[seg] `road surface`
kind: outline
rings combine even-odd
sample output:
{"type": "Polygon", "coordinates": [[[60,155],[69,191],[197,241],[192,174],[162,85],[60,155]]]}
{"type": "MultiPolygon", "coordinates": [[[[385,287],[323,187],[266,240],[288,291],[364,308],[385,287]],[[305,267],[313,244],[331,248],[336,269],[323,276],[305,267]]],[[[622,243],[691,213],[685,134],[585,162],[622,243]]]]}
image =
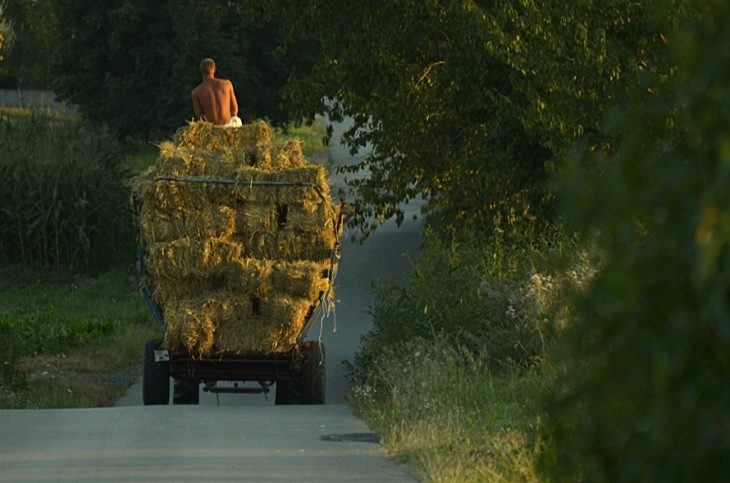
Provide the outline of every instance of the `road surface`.
{"type": "MultiPolygon", "coordinates": [[[[371,321],[367,309],[371,299],[368,287],[371,279],[390,276],[402,277],[408,265],[408,257],[416,256],[420,243],[420,226],[414,222],[399,228],[387,223],[364,245],[344,241],[340,270],[336,282],[337,313],[323,322],[321,336],[327,347],[327,406],[273,406],[273,396],[222,394],[218,396],[202,393],[200,406],[145,407],[141,405],[141,384],[134,384],[115,408],[60,410],[0,410],[0,481],[46,480],[55,481],[294,481],[414,481],[412,470],[391,461],[366,424],[354,416],[342,403],[346,382],[342,361],[351,357],[359,343],[360,336],[371,329],[371,321]]],[[[353,162],[342,146],[333,145],[334,162],[353,162]]],[[[314,326],[309,338],[319,338],[320,326],[314,326]]],[[[343,127],[337,124],[334,139],[338,139],[343,127]]],[[[338,177],[332,177],[334,188],[342,182],[338,177]]],[[[417,203],[409,207],[409,211],[418,211],[417,203]]]]}

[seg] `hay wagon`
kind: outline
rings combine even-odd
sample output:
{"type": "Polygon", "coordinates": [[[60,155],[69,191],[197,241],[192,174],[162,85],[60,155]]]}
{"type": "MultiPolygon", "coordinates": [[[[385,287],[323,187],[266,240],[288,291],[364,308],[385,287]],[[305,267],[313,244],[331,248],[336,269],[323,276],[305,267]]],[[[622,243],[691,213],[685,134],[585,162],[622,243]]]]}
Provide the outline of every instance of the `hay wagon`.
{"type": "Polygon", "coordinates": [[[201,384],[203,391],[214,393],[268,393],[275,387],[275,404],[321,404],[325,403],[326,363],[324,343],[306,338],[312,326],[323,318],[333,302],[332,283],[338,267],[343,205],[332,204],[323,167],[305,163],[298,143],[272,146],[267,126],[258,125],[227,133],[196,124],[177,133],[177,145],[162,146],[159,161],[135,181],[133,199],[139,232],[137,258],[141,292],[153,316],[162,329],[165,338],[147,341],[144,354],[143,399],[145,405],[169,404],[170,379],[174,379],[173,404],[198,404],[201,384]],[[203,150],[184,145],[182,141],[201,138],[201,129],[205,135],[228,136],[227,147],[244,140],[240,149],[203,150]]]}

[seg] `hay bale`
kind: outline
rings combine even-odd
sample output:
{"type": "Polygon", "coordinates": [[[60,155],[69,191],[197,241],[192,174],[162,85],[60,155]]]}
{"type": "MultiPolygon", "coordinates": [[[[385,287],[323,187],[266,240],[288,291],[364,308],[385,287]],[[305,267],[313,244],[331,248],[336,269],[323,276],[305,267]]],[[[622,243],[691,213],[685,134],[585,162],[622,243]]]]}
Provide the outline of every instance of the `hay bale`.
{"type": "Polygon", "coordinates": [[[301,261],[289,262],[284,262],[278,261],[273,264],[270,281],[271,292],[276,295],[287,296],[293,298],[301,298],[309,300],[317,300],[321,294],[327,290],[329,285],[328,275],[329,275],[330,261],[316,262],[301,261]]]}
{"type": "Polygon", "coordinates": [[[241,215],[227,206],[220,206],[207,209],[201,209],[185,211],[180,210],[168,212],[144,208],[139,218],[140,231],[144,245],[148,246],[162,242],[169,242],[181,238],[187,238],[201,240],[211,238],[230,238],[236,230],[237,218],[241,215]]]}
{"type": "Polygon", "coordinates": [[[221,128],[207,122],[192,122],[177,131],[173,137],[173,141],[177,146],[193,150],[215,150],[228,148],[239,149],[251,148],[262,145],[269,145],[271,141],[271,132],[268,125],[263,121],[247,124],[237,128],[221,128]]]}
{"type": "Polygon", "coordinates": [[[214,238],[203,240],[198,240],[190,238],[181,238],[170,242],[155,243],[147,247],[146,267],[149,274],[155,278],[168,278],[175,279],[193,276],[204,277],[216,277],[225,276],[231,272],[233,266],[240,263],[244,249],[240,243],[226,239],[214,238]]]}
{"type": "Polygon", "coordinates": [[[269,171],[251,167],[237,167],[231,178],[242,184],[232,185],[200,182],[194,183],[163,180],[154,180],[159,176],[180,176],[187,177],[193,175],[184,175],[179,172],[173,175],[170,171],[163,172],[155,165],[134,181],[133,188],[150,208],[165,211],[179,210],[181,206],[190,209],[207,209],[220,205],[234,206],[238,203],[247,203],[265,205],[283,204],[290,205],[312,205],[331,202],[326,171],[322,166],[312,165],[304,167],[288,169],[280,171],[269,171]],[[300,183],[308,183],[315,187],[297,186],[259,186],[246,183],[252,181],[300,183]]]}
{"type": "Polygon", "coordinates": [[[303,154],[300,141],[296,140],[290,140],[277,144],[271,147],[270,152],[270,162],[269,169],[279,170],[284,169],[298,168],[306,166],[307,162],[303,154]]]}
{"type": "Polygon", "coordinates": [[[264,300],[268,299],[270,290],[273,262],[269,260],[259,260],[251,258],[244,258],[230,261],[225,267],[220,267],[217,275],[193,275],[170,277],[153,277],[153,299],[163,306],[169,302],[184,299],[192,299],[201,294],[212,293],[244,294],[252,295],[264,300]]]}
{"type": "Polygon", "coordinates": [[[205,123],[192,123],[177,132],[172,142],[161,143],[158,162],[133,181],[133,189],[142,204],[139,218],[140,240],[146,250],[146,265],[153,298],[162,309],[166,324],[164,345],[171,349],[183,349],[199,357],[219,352],[285,352],[293,347],[313,307],[324,294],[331,298],[328,275],[339,234],[335,232],[338,209],[332,205],[325,167],[307,164],[297,140],[271,145],[270,131],[264,123],[229,130],[219,129],[205,123]],[[201,182],[161,180],[157,177],[194,178],[201,182]],[[268,186],[253,185],[252,181],[275,182],[268,186]],[[239,184],[215,183],[220,179],[235,181],[239,184]],[[293,183],[289,186],[274,185],[281,182],[293,183]]]}
{"type": "Polygon", "coordinates": [[[251,298],[232,297],[224,293],[211,296],[186,299],[165,306],[164,315],[166,325],[164,342],[166,347],[181,347],[196,356],[203,356],[211,352],[230,352],[239,353],[247,351],[268,353],[291,350],[306,321],[311,305],[310,300],[285,297],[275,298],[256,307],[251,298]]]}
{"type": "Polygon", "coordinates": [[[285,352],[289,350],[296,344],[296,340],[304,326],[312,304],[309,300],[284,297],[280,297],[261,304],[260,313],[244,318],[221,318],[218,322],[214,340],[215,351],[241,353],[249,350],[262,353],[285,352]]]}

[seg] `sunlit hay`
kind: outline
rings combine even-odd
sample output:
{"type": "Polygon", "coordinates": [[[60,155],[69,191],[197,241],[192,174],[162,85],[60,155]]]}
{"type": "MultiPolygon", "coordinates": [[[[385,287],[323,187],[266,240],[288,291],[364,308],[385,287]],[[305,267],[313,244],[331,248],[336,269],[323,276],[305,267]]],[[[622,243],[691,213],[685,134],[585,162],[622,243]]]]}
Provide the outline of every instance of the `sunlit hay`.
{"type": "Polygon", "coordinates": [[[213,346],[216,327],[209,310],[199,307],[193,307],[187,306],[183,303],[170,304],[164,308],[165,329],[164,346],[173,349],[184,349],[199,357],[206,355],[210,352],[213,346]]]}
{"type": "Polygon", "coordinates": [[[251,235],[244,238],[235,235],[234,239],[245,245],[247,255],[256,258],[262,258],[289,261],[298,260],[319,261],[330,258],[336,242],[334,234],[328,231],[318,232],[297,232],[289,230],[280,230],[272,232],[251,235]]]}
{"type": "Polygon", "coordinates": [[[272,172],[249,167],[237,169],[235,174],[238,185],[221,184],[213,182],[198,182],[194,183],[181,181],[155,180],[155,176],[161,176],[156,171],[150,170],[134,181],[133,188],[148,207],[165,211],[179,210],[183,207],[187,209],[209,209],[213,206],[221,205],[236,206],[237,202],[265,205],[281,204],[290,205],[315,204],[330,201],[325,169],[320,166],[308,166],[306,167],[272,172]],[[250,181],[279,182],[294,183],[294,186],[257,186],[250,181]],[[298,183],[310,183],[317,187],[305,186],[298,183]]]}
{"type": "Polygon", "coordinates": [[[217,150],[223,148],[243,149],[255,147],[261,145],[267,145],[271,143],[271,133],[267,124],[263,120],[255,123],[247,124],[237,128],[220,128],[206,122],[192,122],[177,131],[173,138],[173,142],[180,147],[195,150],[217,150]]]}
{"type": "Polygon", "coordinates": [[[177,278],[194,276],[201,277],[215,277],[224,275],[230,271],[230,267],[241,259],[243,252],[243,248],[240,243],[229,240],[214,238],[203,240],[196,240],[189,238],[182,238],[169,242],[164,242],[151,245],[147,249],[145,264],[148,272],[153,278],[177,278]]]}
{"type": "Polygon", "coordinates": [[[237,161],[239,166],[248,166],[263,169],[269,169],[272,165],[271,152],[270,145],[266,144],[260,144],[254,147],[235,150],[237,149],[232,150],[232,154],[237,161]]]}
{"type": "Polygon", "coordinates": [[[244,297],[252,295],[264,300],[268,299],[270,291],[272,266],[273,262],[269,260],[259,260],[251,258],[242,258],[237,260],[233,260],[218,269],[219,274],[206,276],[158,277],[151,280],[153,291],[153,298],[157,303],[164,305],[170,301],[192,298],[204,294],[213,292],[230,294],[231,297],[244,297]]]}
{"type": "Polygon", "coordinates": [[[291,350],[304,325],[312,303],[305,299],[294,299],[283,297],[274,299],[266,303],[261,303],[258,313],[246,318],[223,318],[216,321],[217,325],[214,345],[216,351],[239,353],[249,351],[265,353],[285,352],[291,350]]]}
{"type": "Polygon", "coordinates": [[[330,261],[312,262],[303,261],[285,262],[278,261],[273,263],[271,274],[271,290],[274,295],[285,296],[296,298],[304,298],[311,301],[316,300],[322,293],[327,291],[329,284],[328,278],[330,267],[330,261]]]}
{"type": "Polygon", "coordinates": [[[139,219],[143,243],[147,246],[157,243],[166,242],[185,237],[200,240],[210,238],[231,238],[236,228],[236,221],[237,213],[231,208],[224,206],[220,206],[212,209],[184,211],[164,212],[148,209],[143,209],[139,219]]]}
{"type": "MultiPolygon", "coordinates": [[[[179,148],[173,143],[169,141],[165,141],[160,143],[159,147],[160,158],[170,158],[176,155],[179,148]]],[[[159,158],[158,161],[159,163],[159,158]]]]}
{"type": "Polygon", "coordinates": [[[153,168],[155,176],[196,177],[229,178],[234,175],[237,169],[246,165],[247,161],[245,157],[239,153],[233,152],[227,148],[216,151],[198,150],[192,150],[185,148],[164,146],[165,154],[161,146],[161,154],[153,168]]]}
{"type": "Polygon", "coordinates": [[[268,299],[270,294],[270,280],[273,263],[271,260],[248,258],[242,258],[227,266],[227,268],[225,288],[231,293],[253,295],[260,299],[268,299]]]}
{"type": "Polygon", "coordinates": [[[302,152],[300,140],[289,140],[282,143],[277,144],[271,147],[270,154],[270,169],[276,170],[296,168],[305,167],[307,163],[302,152]]]}
{"type": "Polygon", "coordinates": [[[276,226],[276,205],[262,205],[242,202],[237,204],[235,220],[235,233],[239,235],[249,235],[261,232],[271,232],[276,226]]]}
{"type": "Polygon", "coordinates": [[[139,223],[142,243],[146,250],[145,262],[153,299],[163,310],[167,326],[164,343],[171,349],[183,349],[201,357],[223,351],[272,353],[289,351],[298,338],[309,312],[323,293],[332,298],[328,277],[332,254],[337,244],[338,207],[332,205],[324,166],[307,164],[296,141],[271,146],[269,127],[258,125],[236,130],[225,130],[201,123],[194,123],[178,131],[173,142],[161,143],[158,162],[133,181],[133,189],[141,205],[139,223]],[[164,180],[157,177],[194,178],[196,182],[164,180]]]}
{"type": "Polygon", "coordinates": [[[301,231],[318,231],[329,230],[334,233],[339,208],[333,208],[322,202],[317,204],[296,204],[288,206],[287,215],[285,226],[287,229],[301,231]]]}
{"type": "Polygon", "coordinates": [[[201,357],[209,354],[213,346],[216,327],[222,320],[244,320],[252,316],[252,303],[249,298],[233,297],[229,294],[223,293],[219,294],[215,293],[206,296],[200,296],[181,300],[167,306],[164,311],[166,326],[165,339],[166,347],[177,348],[183,348],[196,356],[201,357]]]}

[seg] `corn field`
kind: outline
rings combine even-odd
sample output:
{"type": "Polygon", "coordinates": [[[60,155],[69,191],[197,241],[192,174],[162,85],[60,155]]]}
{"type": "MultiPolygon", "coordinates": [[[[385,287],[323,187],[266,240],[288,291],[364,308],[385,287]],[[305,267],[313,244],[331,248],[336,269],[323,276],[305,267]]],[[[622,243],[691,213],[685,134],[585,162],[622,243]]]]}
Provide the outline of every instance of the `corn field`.
{"type": "Polygon", "coordinates": [[[76,271],[103,267],[130,236],[131,219],[128,201],[129,192],[125,184],[128,177],[120,148],[116,140],[104,130],[75,121],[52,120],[36,113],[22,119],[0,119],[0,258],[7,263],[21,263],[26,265],[61,268],[76,271]]]}

